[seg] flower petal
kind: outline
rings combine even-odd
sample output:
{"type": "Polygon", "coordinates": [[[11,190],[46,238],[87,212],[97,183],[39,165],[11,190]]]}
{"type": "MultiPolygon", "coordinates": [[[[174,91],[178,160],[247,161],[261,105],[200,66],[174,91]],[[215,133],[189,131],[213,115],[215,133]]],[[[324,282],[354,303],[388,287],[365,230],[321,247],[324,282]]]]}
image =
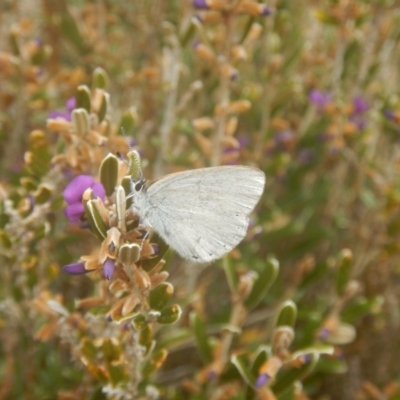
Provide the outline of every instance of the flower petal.
{"type": "Polygon", "coordinates": [[[88,175],[80,175],[76,177],[68,184],[63,193],[64,198],[66,202],[70,205],[76,203],[80,203],[82,199],[83,194],[86,189],[92,187],[94,184],[94,180],[92,176],[88,175]]]}
{"type": "Polygon", "coordinates": [[[255,383],[255,385],[258,389],[259,388],[266,384],[270,379],[270,377],[266,374],[260,374],[257,379],[255,383]]]}
{"type": "Polygon", "coordinates": [[[49,116],[50,119],[54,119],[61,118],[67,121],[71,121],[71,116],[69,112],[61,111],[53,110],[55,111],[50,111],[49,116]]]}
{"type": "Polygon", "coordinates": [[[70,222],[80,222],[81,217],[84,213],[84,207],[82,203],[76,203],[66,207],[64,211],[65,215],[70,222]]]}
{"type": "Polygon", "coordinates": [[[95,182],[91,187],[93,191],[94,194],[102,200],[104,201],[105,197],[105,190],[103,186],[100,182],[95,182]]]}
{"type": "Polygon", "coordinates": [[[80,262],[78,263],[74,263],[66,265],[62,268],[64,272],[74,275],[79,275],[84,274],[88,272],[90,272],[85,269],[85,264],[84,262],[80,262]]]}
{"type": "Polygon", "coordinates": [[[70,113],[75,109],[76,105],[76,98],[74,97],[72,97],[68,99],[66,103],[66,107],[69,113],[70,113]]]}
{"type": "Polygon", "coordinates": [[[115,268],[115,260],[108,258],[107,259],[103,265],[103,272],[106,279],[110,280],[114,272],[115,268]]]}

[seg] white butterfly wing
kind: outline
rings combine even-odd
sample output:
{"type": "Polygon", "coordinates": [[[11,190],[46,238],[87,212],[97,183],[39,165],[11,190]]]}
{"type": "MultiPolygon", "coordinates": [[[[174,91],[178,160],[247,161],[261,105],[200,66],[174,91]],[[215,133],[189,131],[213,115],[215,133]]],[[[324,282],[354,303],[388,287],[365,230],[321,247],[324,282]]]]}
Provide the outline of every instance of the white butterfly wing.
{"type": "Polygon", "coordinates": [[[147,206],[138,209],[141,216],[146,219],[167,244],[174,249],[184,258],[197,262],[209,262],[221,257],[235,247],[245,237],[248,226],[248,216],[258,202],[263,192],[265,181],[265,176],[263,172],[255,168],[240,166],[222,166],[187,171],[168,175],[154,182],[142,195],[147,198],[143,201],[147,206]]]}

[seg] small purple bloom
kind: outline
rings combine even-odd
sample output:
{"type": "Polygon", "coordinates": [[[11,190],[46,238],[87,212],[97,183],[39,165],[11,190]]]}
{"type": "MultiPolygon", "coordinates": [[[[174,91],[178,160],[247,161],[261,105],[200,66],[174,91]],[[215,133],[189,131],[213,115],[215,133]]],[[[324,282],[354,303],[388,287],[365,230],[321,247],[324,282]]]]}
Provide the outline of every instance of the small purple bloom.
{"type": "Polygon", "coordinates": [[[231,81],[236,81],[238,79],[239,75],[238,71],[236,69],[232,69],[230,73],[230,76],[229,77],[231,81]]]}
{"type": "Polygon", "coordinates": [[[253,218],[249,218],[248,222],[248,226],[247,230],[249,230],[255,226],[255,223],[253,218]]]}
{"type": "Polygon", "coordinates": [[[146,238],[149,233],[147,230],[143,229],[138,229],[137,231],[142,235],[138,238],[141,239],[146,238]]]}
{"type": "Polygon", "coordinates": [[[29,205],[29,210],[32,211],[34,209],[35,205],[36,202],[34,197],[32,195],[28,195],[27,198],[29,205]]]}
{"type": "Polygon", "coordinates": [[[301,360],[302,359],[304,363],[308,363],[312,361],[312,356],[309,354],[305,354],[301,356],[301,360]]]}
{"type": "Polygon", "coordinates": [[[37,37],[34,39],[34,43],[39,47],[42,47],[44,43],[43,39],[41,37],[37,37]]]}
{"type": "Polygon", "coordinates": [[[104,201],[105,197],[105,192],[104,188],[101,183],[95,182],[92,176],[88,175],[80,175],[76,177],[68,184],[63,193],[63,197],[68,205],[65,210],[65,214],[68,219],[72,222],[79,222],[84,212],[84,208],[82,202],[83,193],[84,193],[86,189],[91,188],[96,196],[100,198],[104,201]]]}
{"type": "Polygon", "coordinates": [[[227,147],[229,148],[225,148],[223,151],[224,154],[228,154],[237,153],[239,152],[239,148],[235,147],[227,147]]]}
{"type": "Polygon", "coordinates": [[[209,9],[209,6],[207,0],[193,0],[192,3],[193,7],[197,8],[198,9],[209,9]]]}
{"type": "Polygon", "coordinates": [[[319,110],[323,110],[331,101],[331,94],[328,92],[323,92],[316,89],[314,89],[310,92],[309,97],[309,99],[311,103],[315,105],[319,110]]]}
{"type": "Polygon", "coordinates": [[[217,374],[215,370],[211,369],[208,373],[208,378],[210,381],[215,379],[217,376],[217,374]]]}
{"type": "Polygon", "coordinates": [[[353,100],[353,114],[362,114],[366,112],[369,108],[369,107],[365,100],[360,96],[356,96],[353,100]]]}
{"type": "Polygon", "coordinates": [[[82,203],[77,203],[69,205],[68,205],[65,210],[65,215],[70,222],[79,223],[80,219],[84,213],[84,207],[82,203]]]}
{"type": "Polygon", "coordinates": [[[66,107],[67,111],[71,113],[75,108],[76,106],[76,98],[74,97],[72,97],[68,99],[66,103],[66,107]]]}
{"type": "Polygon", "coordinates": [[[63,119],[67,121],[71,121],[71,113],[63,111],[59,111],[55,110],[57,111],[52,111],[49,113],[49,117],[52,119],[62,118],[63,119]]]}
{"type": "Polygon", "coordinates": [[[285,131],[280,131],[275,134],[274,139],[275,143],[280,145],[281,144],[286,144],[287,142],[291,142],[293,138],[293,132],[289,130],[283,130],[285,131]]]}
{"type": "Polygon", "coordinates": [[[36,76],[39,78],[43,76],[45,71],[43,68],[39,67],[38,67],[36,71],[36,76]]]}
{"type": "Polygon", "coordinates": [[[260,374],[257,379],[255,385],[258,389],[259,388],[263,386],[270,380],[270,376],[269,375],[264,373],[265,374],[260,374]]]}
{"type": "Polygon", "coordinates": [[[330,330],[326,328],[322,328],[319,333],[318,336],[321,340],[325,340],[329,337],[330,333],[330,330]]]}
{"type": "Polygon", "coordinates": [[[352,111],[349,117],[349,120],[356,125],[358,130],[360,131],[364,130],[367,124],[366,120],[364,118],[364,114],[369,108],[369,107],[365,100],[360,96],[356,96],[353,100],[353,104],[352,111]]]}
{"type": "Polygon", "coordinates": [[[384,112],[385,117],[390,120],[395,120],[395,115],[396,115],[394,111],[389,109],[386,109],[384,112]]]}
{"type": "Polygon", "coordinates": [[[240,135],[238,138],[239,144],[240,149],[241,149],[247,146],[249,142],[249,138],[248,137],[244,135],[240,135]]]}
{"type": "Polygon", "coordinates": [[[51,111],[50,114],[50,118],[56,119],[57,118],[61,118],[67,121],[71,121],[71,114],[74,109],[75,109],[76,105],[76,98],[72,97],[68,99],[66,103],[66,107],[67,111],[51,111]]]}
{"type": "Polygon", "coordinates": [[[107,259],[103,265],[103,269],[104,277],[108,280],[110,280],[114,272],[115,268],[115,260],[108,258],[107,259]]]}
{"type": "Polygon", "coordinates": [[[284,131],[279,131],[274,135],[275,149],[280,149],[278,150],[285,151],[289,150],[292,146],[294,139],[294,134],[292,131],[288,130],[282,130],[284,131]]]}
{"type": "Polygon", "coordinates": [[[266,6],[264,6],[261,13],[262,16],[268,16],[272,14],[272,9],[266,6]]]}
{"type": "Polygon", "coordinates": [[[73,275],[79,275],[84,274],[88,272],[90,272],[85,269],[85,264],[84,262],[80,262],[78,263],[74,263],[66,265],[62,268],[64,272],[73,275]]]}
{"type": "Polygon", "coordinates": [[[312,162],[314,158],[314,154],[312,150],[311,149],[303,148],[299,150],[297,154],[297,158],[300,164],[306,165],[311,163],[312,162]]]}
{"type": "MultiPolygon", "coordinates": [[[[225,147],[223,151],[224,155],[230,155],[234,156],[236,154],[238,157],[242,148],[243,149],[248,143],[249,141],[248,136],[242,135],[238,137],[238,142],[236,146],[234,147],[225,147]]],[[[230,157],[226,163],[224,164],[231,165],[236,165],[238,160],[234,157],[230,157]]]]}
{"type": "Polygon", "coordinates": [[[130,147],[134,147],[138,145],[138,143],[136,139],[132,138],[131,137],[128,141],[130,147]]]}
{"type": "Polygon", "coordinates": [[[349,118],[349,120],[357,126],[358,131],[361,131],[365,129],[367,125],[367,123],[365,119],[360,115],[354,114],[356,115],[351,115],[349,118]]]}
{"type": "Polygon", "coordinates": [[[159,246],[157,244],[153,244],[151,245],[154,253],[154,255],[158,255],[159,251],[159,246]]]}

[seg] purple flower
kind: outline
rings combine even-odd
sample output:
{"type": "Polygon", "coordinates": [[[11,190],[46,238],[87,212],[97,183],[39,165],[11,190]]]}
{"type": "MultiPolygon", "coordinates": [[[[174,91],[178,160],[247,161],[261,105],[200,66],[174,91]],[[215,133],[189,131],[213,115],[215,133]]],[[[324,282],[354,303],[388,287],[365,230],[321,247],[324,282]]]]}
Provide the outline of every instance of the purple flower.
{"type": "Polygon", "coordinates": [[[237,158],[239,155],[241,150],[245,147],[246,147],[249,141],[248,137],[244,135],[242,135],[238,137],[237,142],[234,147],[225,147],[223,151],[224,155],[230,155],[233,157],[228,157],[227,161],[224,163],[227,165],[236,165],[237,163],[237,158]],[[237,157],[234,156],[236,155],[237,157]]]}
{"type": "Polygon", "coordinates": [[[297,154],[297,158],[300,164],[306,165],[311,163],[312,162],[314,158],[314,154],[312,150],[307,148],[303,148],[299,150],[297,154]]]}
{"type": "Polygon", "coordinates": [[[57,118],[62,118],[67,121],[71,121],[71,114],[74,109],[75,109],[76,105],[76,101],[75,97],[72,97],[66,101],[66,107],[67,111],[51,111],[50,114],[50,118],[56,119],[57,118]]]}
{"type": "Polygon", "coordinates": [[[358,130],[360,131],[364,130],[367,124],[363,114],[369,109],[369,107],[365,100],[360,96],[357,96],[353,98],[352,111],[349,117],[349,120],[356,125],[358,130]]]}
{"type": "Polygon", "coordinates": [[[319,332],[318,337],[322,340],[326,340],[329,336],[331,333],[331,331],[330,330],[326,328],[322,328],[319,332]]]}
{"type": "Polygon", "coordinates": [[[312,361],[312,357],[311,354],[305,354],[301,356],[301,358],[304,363],[308,363],[312,361]]]}
{"type": "Polygon", "coordinates": [[[241,149],[247,146],[249,142],[249,138],[248,137],[244,135],[240,135],[238,138],[240,149],[241,149]]]}
{"type": "Polygon", "coordinates": [[[359,115],[351,115],[349,118],[350,121],[354,124],[355,124],[359,132],[365,129],[367,124],[366,120],[361,116],[359,115]]]}
{"type": "Polygon", "coordinates": [[[288,130],[282,130],[284,131],[279,131],[275,134],[274,139],[275,143],[279,145],[283,145],[287,143],[292,141],[294,136],[292,131],[288,130]]]}
{"type": "Polygon", "coordinates": [[[327,142],[331,141],[336,137],[335,133],[327,131],[326,132],[322,132],[317,135],[317,137],[318,141],[323,142],[327,142]]]}
{"type": "Polygon", "coordinates": [[[266,6],[263,6],[261,14],[263,16],[268,16],[272,14],[272,9],[266,6]]]}
{"type": "Polygon", "coordinates": [[[39,47],[42,47],[44,43],[43,39],[40,37],[35,37],[37,38],[33,38],[35,39],[33,40],[35,44],[39,47]]]}
{"type": "Polygon", "coordinates": [[[260,374],[257,379],[255,385],[258,388],[262,387],[264,385],[270,380],[270,376],[269,375],[264,373],[265,374],[260,374]]]}
{"type": "Polygon", "coordinates": [[[293,146],[295,137],[293,132],[290,130],[283,130],[275,133],[273,140],[274,140],[274,149],[280,151],[289,151],[292,147],[293,146]]]}
{"type": "Polygon", "coordinates": [[[384,114],[387,119],[395,121],[396,119],[396,115],[394,111],[390,109],[386,109],[384,112],[384,114]]]}
{"type": "Polygon", "coordinates": [[[208,373],[208,378],[210,381],[214,380],[217,376],[217,374],[215,370],[213,369],[211,369],[208,373]]]}
{"type": "Polygon", "coordinates": [[[192,6],[198,9],[209,9],[209,6],[207,0],[192,0],[192,6]]]}
{"type": "Polygon", "coordinates": [[[331,94],[328,92],[323,92],[316,89],[314,89],[310,92],[309,97],[309,99],[311,103],[315,105],[319,110],[323,110],[331,101],[331,94]]]}
{"type": "Polygon", "coordinates": [[[52,119],[61,118],[67,121],[71,121],[71,113],[63,111],[59,111],[55,110],[56,111],[52,111],[49,113],[49,117],[52,119]]]}
{"type": "Polygon", "coordinates": [[[75,108],[76,106],[76,98],[74,97],[72,97],[67,100],[66,105],[67,111],[71,113],[75,108]]]}
{"type": "Polygon", "coordinates": [[[159,246],[156,244],[151,244],[151,246],[153,250],[153,255],[156,256],[158,255],[159,251],[159,246]]]}
{"type": "Polygon", "coordinates": [[[353,113],[351,114],[362,114],[366,112],[369,108],[369,107],[365,100],[360,96],[356,96],[353,100],[353,113]]]}
{"type": "Polygon", "coordinates": [[[64,199],[68,205],[65,210],[65,214],[68,219],[72,222],[79,222],[84,213],[84,207],[82,203],[83,192],[84,193],[86,189],[91,188],[96,196],[101,198],[103,201],[105,198],[105,192],[104,188],[101,183],[95,181],[92,176],[88,175],[79,175],[72,180],[67,186],[64,191],[63,194],[64,199]]]}
{"type": "Polygon", "coordinates": [[[85,263],[83,262],[78,262],[80,263],[75,263],[69,264],[65,266],[62,268],[64,272],[73,275],[79,275],[84,274],[88,272],[90,272],[85,269],[85,263]]]}
{"type": "Polygon", "coordinates": [[[115,268],[115,260],[108,258],[107,259],[103,265],[103,269],[104,277],[109,280],[110,280],[114,272],[115,268]]]}

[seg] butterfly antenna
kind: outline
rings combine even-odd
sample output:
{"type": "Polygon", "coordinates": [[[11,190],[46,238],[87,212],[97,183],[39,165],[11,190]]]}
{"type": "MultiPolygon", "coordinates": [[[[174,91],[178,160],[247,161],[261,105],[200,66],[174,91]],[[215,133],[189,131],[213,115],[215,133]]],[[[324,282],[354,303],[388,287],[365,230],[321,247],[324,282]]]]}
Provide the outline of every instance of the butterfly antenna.
{"type": "Polygon", "coordinates": [[[129,142],[128,136],[124,127],[121,127],[121,132],[124,137],[130,153],[134,150],[133,149],[130,143],[129,142]]]}
{"type": "Polygon", "coordinates": [[[129,164],[128,162],[129,170],[129,174],[133,177],[137,176],[137,177],[141,182],[143,179],[143,174],[140,163],[140,157],[138,153],[133,148],[129,142],[128,136],[125,129],[121,126],[121,132],[125,139],[127,145],[129,149],[129,164]],[[131,165],[133,161],[134,165],[131,165]]]}
{"type": "Polygon", "coordinates": [[[142,251],[145,240],[150,236],[150,233],[147,229],[146,232],[141,241],[140,246],[140,251],[142,251]]]}

